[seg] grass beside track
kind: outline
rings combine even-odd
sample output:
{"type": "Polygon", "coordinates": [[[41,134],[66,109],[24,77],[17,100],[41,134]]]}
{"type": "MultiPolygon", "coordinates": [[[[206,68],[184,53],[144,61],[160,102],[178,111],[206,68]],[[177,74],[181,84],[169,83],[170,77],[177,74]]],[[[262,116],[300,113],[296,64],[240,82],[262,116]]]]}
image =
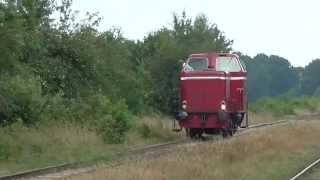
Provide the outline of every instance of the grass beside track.
{"type": "Polygon", "coordinates": [[[281,96],[283,97],[273,98],[264,98],[253,104],[250,104],[249,108],[251,112],[255,113],[268,115],[273,117],[276,118],[281,118],[285,116],[302,116],[308,114],[312,114],[320,111],[320,97],[301,97],[281,96]]]}
{"type": "Polygon", "coordinates": [[[17,123],[10,127],[0,128],[0,176],[31,169],[38,168],[65,163],[82,162],[92,164],[98,161],[107,161],[111,159],[115,153],[122,152],[135,147],[141,147],[149,144],[153,144],[167,141],[179,138],[179,134],[176,134],[171,131],[171,119],[163,117],[154,116],[143,118],[135,121],[123,144],[106,144],[101,137],[96,132],[80,126],[76,124],[40,124],[37,128],[33,127],[29,128],[21,124],[17,123]]]}
{"type": "MultiPolygon", "coordinates": [[[[93,164],[99,161],[110,161],[116,152],[126,151],[135,147],[142,147],[147,145],[170,141],[176,139],[180,139],[185,137],[185,132],[175,133],[171,131],[172,125],[172,119],[165,117],[153,115],[134,120],[133,126],[126,137],[125,143],[121,144],[106,144],[98,134],[94,131],[90,131],[88,128],[80,126],[77,124],[66,123],[62,124],[57,123],[45,124],[41,124],[36,127],[27,127],[22,124],[17,123],[9,127],[0,127],[0,176],[27,170],[66,163],[81,162],[88,164],[93,164]]],[[[251,123],[262,123],[266,116],[252,113],[250,115],[251,123]]],[[[269,116],[267,121],[272,121],[279,120],[269,116]]]]}
{"type": "Polygon", "coordinates": [[[155,179],[153,180],[162,179],[186,180],[199,179],[220,179],[227,180],[231,179],[250,180],[288,179],[294,175],[311,161],[320,155],[320,145],[318,140],[320,137],[320,125],[319,121],[310,121],[306,122],[298,122],[282,126],[266,129],[247,135],[225,141],[221,141],[201,144],[196,146],[183,146],[176,152],[171,154],[165,155],[151,161],[147,159],[137,162],[123,165],[113,168],[99,170],[93,173],[83,175],[71,178],[72,179],[129,179],[155,179]]]}

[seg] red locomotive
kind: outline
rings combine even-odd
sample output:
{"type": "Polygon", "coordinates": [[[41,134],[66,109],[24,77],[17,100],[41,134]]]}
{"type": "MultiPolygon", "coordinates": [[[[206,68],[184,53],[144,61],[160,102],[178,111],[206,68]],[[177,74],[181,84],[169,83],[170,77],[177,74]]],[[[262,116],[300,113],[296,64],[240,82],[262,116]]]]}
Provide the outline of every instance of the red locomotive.
{"type": "Polygon", "coordinates": [[[180,105],[176,120],[177,119],[181,128],[185,128],[187,135],[192,138],[197,137],[202,137],[202,133],[211,134],[215,134],[222,133],[223,136],[233,135],[239,127],[241,127],[243,119],[246,118],[245,126],[248,126],[247,105],[247,100],[246,79],[247,73],[237,54],[225,53],[202,53],[200,54],[191,54],[184,64],[180,76],[180,105]]]}

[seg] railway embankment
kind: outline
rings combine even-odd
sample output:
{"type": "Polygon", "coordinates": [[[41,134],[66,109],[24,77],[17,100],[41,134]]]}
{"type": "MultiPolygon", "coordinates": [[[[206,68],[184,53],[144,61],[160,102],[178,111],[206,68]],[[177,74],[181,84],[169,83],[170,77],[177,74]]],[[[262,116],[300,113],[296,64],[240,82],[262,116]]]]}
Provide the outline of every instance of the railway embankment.
{"type": "Polygon", "coordinates": [[[70,179],[142,179],[173,179],[177,180],[200,179],[232,179],[249,180],[260,179],[264,180],[273,179],[289,179],[304,166],[313,159],[320,156],[320,147],[318,140],[320,137],[320,122],[317,117],[313,120],[303,121],[293,121],[284,125],[261,129],[252,133],[225,141],[215,141],[203,143],[195,145],[190,144],[179,148],[174,152],[168,153],[152,159],[148,158],[134,162],[125,164],[112,168],[107,168],[76,176],[70,179]]]}
{"type": "Polygon", "coordinates": [[[164,116],[153,115],[153,116],[131,119],[131,127],[123,142],[118,144],[114,144],[106,143],[96,131],[76,123],[61,123],[39,124],[35,126],[28,127],[20,123],[16,123],[6,127],[0,127],[0,176],[51,166],[68,163],[95,164],[98,162],[108,162],[116,153],[123,152],[133,148],[143,147],[147,145],[170,141],[181,138],[181,136],[171,131],[171,119],[164,116]]]}

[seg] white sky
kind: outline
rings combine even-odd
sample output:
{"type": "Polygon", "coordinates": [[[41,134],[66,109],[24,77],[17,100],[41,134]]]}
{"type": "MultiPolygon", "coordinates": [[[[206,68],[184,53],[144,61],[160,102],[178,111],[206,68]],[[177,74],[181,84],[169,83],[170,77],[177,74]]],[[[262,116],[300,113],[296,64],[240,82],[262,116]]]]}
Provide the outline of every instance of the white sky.
{"type": "Polygon", "coordinates": [[[194,18],[198,14],[203,13],[208,16],[210,22],[217,24],[220,30],[224,31],[227,37],[234,40],[233,48],[254,57],[257,53],[275,54],[286,58],[295,66],[304,66],[312,60],[316,58],[320,58],[320,46],[318,45],[320,41],[320,0],[162,0],[160,1],[150,0],[74,0],[73,9],[78,10],[82,13],[89,12],[98,12],[103,19],[99,30],[106,30],[114,26],[121,28],[125,37],[132,39],[142,39],[150,32],[155,31],[164,26],[171,27],[172,23],[172,14],[176,11],[179,15],[185,9],[188,17],[194,18]]]}

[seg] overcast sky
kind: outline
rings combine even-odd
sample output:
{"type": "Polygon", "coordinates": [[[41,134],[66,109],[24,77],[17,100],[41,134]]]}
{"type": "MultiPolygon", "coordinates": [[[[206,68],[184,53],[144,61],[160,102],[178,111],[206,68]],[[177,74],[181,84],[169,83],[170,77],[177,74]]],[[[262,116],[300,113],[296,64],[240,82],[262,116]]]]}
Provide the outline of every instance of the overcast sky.
{"type": "Polygon", "coordinates": [[[254,57],[257,53],[275,54],[287,58],[295,66],[304,66],[312,60],[316,58],[320,58],[320,26],[320,0],[158,0],[160,1],[151,0],[74,0],[73,9],[78,10],[82,13],[89,12],[98,12],[103,19],[100,28],[101,31],[106,30],[114,26],[121,28],[125,37],[132,39],[142,39],[150,32],[155,31],[164,26],[171,27],[172,23],[172,16],[174,12],[181,14],[182,10],[186,10],[188,16],[193,18],[200,13],[204,13],[212,23],[216,23],[229,39],[234,39],[234,44],[232,48],[254,57]]]}

